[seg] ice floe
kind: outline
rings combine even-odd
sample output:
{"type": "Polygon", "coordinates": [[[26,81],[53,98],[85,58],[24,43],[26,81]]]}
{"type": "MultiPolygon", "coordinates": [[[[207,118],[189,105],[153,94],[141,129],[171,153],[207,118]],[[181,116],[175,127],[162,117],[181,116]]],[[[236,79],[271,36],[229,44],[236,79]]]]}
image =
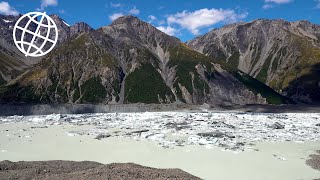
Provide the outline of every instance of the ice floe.
{"type": "Polygon", "coordinates": [[[64,115],[56,114],[40,116],[18,116],[0,117],[0,123],[10,123],[23,122],[34,123],[39,128],[47,128],[53,125],[73,125],[78,126],[87,125],[93,127],[89,130],[85,130],[74,132],[66,132],[66,136],[89,135],[94,136],[93,140],[99,140],[106,139],[110,137],[121,137],[130,138],[138,140],[148,140],[153,141],[165,148],[173,148],[177,146],[194,145],[202,145],[208,148],[221,147],[227,150],[238,151],[258,151],[253,146],[259,142],[278,142],[291,141],[295,142],[316,141],[320,141],[320,129],[319,125],[320,117],[320,113],[283,113],[279,114],[263,113],[220,112],[145,112],[143,113],[116,113],[94,114],[86,114],[64,115]]]}

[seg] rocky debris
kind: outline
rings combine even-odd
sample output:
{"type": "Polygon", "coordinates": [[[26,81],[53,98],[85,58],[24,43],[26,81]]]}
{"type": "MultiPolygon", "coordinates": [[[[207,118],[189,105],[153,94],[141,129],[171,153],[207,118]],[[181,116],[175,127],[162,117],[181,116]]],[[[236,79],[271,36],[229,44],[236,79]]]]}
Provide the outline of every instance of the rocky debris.
{"type": "Polygon", "coordinates": [[[320,150],[317,150],[316,153],[309,156],[310,159],[306,160],[306,164],[312,167],[312,168],[320,171],[320,150]]]}
{"type": "Polygon", "coordinates": [[[320,123],[318,123],[314,126],[320,127],[320,123]]]}
{"type": "MultiPolygon", "coordinates": [[[[127,136],[136,135],[137,133],[140,138],[141,136],[141,134],[144,133],[149,132],[149,130],[145,129],[143,130],[139,130],[126,133],[127,136]]],[[[130,129],[132,128],[128,128],[128,127],[125,129],[130,129]]]]}
{"type": "Polygon", "coordinates": [[[177,130],[178,131],[184,129],[191,128],[189,124],[186,122],[177,123],[173,122],[170,122],[164,125],[168,128],[172,128],[177,130]]]}
{"type": "Polygon", "coordinates": [[[223,133],[219,131],[213,131],[215,132],[210,132],[198,133],[197,135],[201,136],[202,137],[206,137],[221,138],[226,137],[231,138],[235,138],[235,136],[226,134],[227,133],[223,133]]]}
{"type": "Polygon", "coordinates": [[[285,127],[285,125],[281,124],[278,122],[274,123],[271,127],[271,128],[276,129],[284,129],[285,127]]]}
{"type": "Polygon", "coordinates": [[[218,127],[216,128],[220,127],[224,127],[232,129],[235,129],[236,127],[234,125],[228,124],[222,121],[213,121],[212,123],[212,127],[218,127]]]}
{"type": "Polygon", "coordinates": [[[130,132],[130,134],[139,134],[150,131],[146,129],[142,130],[134,131],[130,132]]]}
{"type": "Polygon", "coordinates": [[[48,128],[48,126],[32,126],[31,129],[43,129],[48,128]]]}
{"type": "Polygon", "coordinates": [[[90,179],[103,180],[107,179],[118,180],[126,179],[131,180],[137,179],[146,180],[152,179],[157,180],[168,179],[191,180],[196,180],[201,178],[196,177],[185,172],[179,169],[161,169],[151,168],[130,163],[123,164],[117,163],[110,164],[104,165],[99,163],[86,161],[82,162],[62,161],[45,161],[23,162],[25,161],[18,162],[2,161],[0,164],[0,180],[15,179],[24,179],[59,180],[63,179],[74,180],[83,180],[90,179]]]}
{"type": "Polygon", "coordinates": [[[97,135],[94,139],[100,140],[106,138],[111,137],[111,135],[109,134],[101,134],[97,135]]]}

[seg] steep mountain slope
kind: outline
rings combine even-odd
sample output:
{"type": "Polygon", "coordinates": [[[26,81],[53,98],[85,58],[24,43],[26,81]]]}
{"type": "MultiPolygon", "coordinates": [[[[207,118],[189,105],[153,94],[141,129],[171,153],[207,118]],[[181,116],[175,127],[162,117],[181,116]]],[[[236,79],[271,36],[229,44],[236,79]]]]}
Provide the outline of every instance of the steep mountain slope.
{"type": "MultiPolygon", "coordinates": [[[[14,44],[12,36],[14,26],[21,15],[17,16],[12,16],[0,15],[0,76],[0,85],[4,84],[17,77],[23,73],[35,64],[37,64],[42,58],[33,58],[27,57],[18,50],[14,44]]],[[[69,39],[82,33],[88,32],[94,30],[90,26],[84,23],[78,23],[72,26],[66,25],[63,20],[56,15],[51,15],[51,16],[57,25],[59,31],[59,35],[58,44],[62,43],[69,39]]],[[[38,26],[34,23],[30,23],[28,30],[34,31],[38,26]]],[[[31,34],[26,33],[25,40],[32,39],[31,34]]],[[[23,25],[27,24],[27,19],[19,24],[23,25]]],[[[21,34],[21,31],[17,31],[17,35],[21,34]]],[[[46,31],[42,31],[43,34],[46,34],[46,31]]]]}
{"type": "Polygon", "coordinates": [[[176,38],[167,35],[148,24],[132,16],[125,16],[117,19],[110,25],[88,33],[82,34],[63,43],[27,73],[2,88],[1,98],[3,102],[85,103],[169,103],[176,102],[222,104],[241,104],[266,103],[265,99],[249,90],[239,81],[217,64],[213,64],[212,59],[192,50],[176,38]]]}
{"type": "Polygon", "coordinates": [[[188,45],[193,49],[215,59],[215,62],[221,63],[224,67],[230,71],[235,71],[239,70],[243,73],[246,73],[285,95],[299,101],[318,103],[320,102],[320,96],[318,92],[320,85],[319,69],[320,57],[320,26],[306,21],[289,22],[282,20],[271,20],[262,19],[246,23],[240,23],[228,25],[222,28],[212,30],[212,31],[189,42],[188,45]]]}
{"type": "MultiPolygon", "coordinates": [[[[15,24],[19,17],[20,16],[6,16],[0,15],[0,85],[4,84],[9,81],[15,78],[28,68],[34,63],[31,59],[26,57],[15,47],[12,36],[12,32],[15,24]]],[[[37,27],[35,25],[31,23],[30,26],[30,30],[34,29],[37,27]]],[[[31,38],[30,36],[26,36],[26,39],[31,38]]],[[[37,61],[36,58],[35,61],[37,61]]]]}
{"type": "Polygon", "coordinates": [[[125,48],[120,48],[121,54],[119,61],[125,75],[122,88],[124,89],[123,99],[127,102],[169,102],[180,101],[188,103],[202,103],[206,102],[211,104],[232,103],[263,103],[264,101],[261,97],[257,97],[246,89],[242,84],[217,66],[212,64],[210,59],[192,50],[175,38],[165,34],[148,24],[143,22],[133,16],[128,16],[117,19],[109,26],[102,28],[103,32],[114,38],[118,47],[122,45],[132,47],[129,49],[125,48]],[[133,54],[140,54],[139,51],[144,53],[144,58],[130,58],[128,62],[125,57],[134,57],[133,54]],[[154,88],[153,94],[150,94],[150,88],[154,88]],[[124,54],[131,52],[129,56],[124,54]],[[237,87],[240,91],[236,91],[237,87]],[[150,101],[151,96],[153,100],[150,101]]]}

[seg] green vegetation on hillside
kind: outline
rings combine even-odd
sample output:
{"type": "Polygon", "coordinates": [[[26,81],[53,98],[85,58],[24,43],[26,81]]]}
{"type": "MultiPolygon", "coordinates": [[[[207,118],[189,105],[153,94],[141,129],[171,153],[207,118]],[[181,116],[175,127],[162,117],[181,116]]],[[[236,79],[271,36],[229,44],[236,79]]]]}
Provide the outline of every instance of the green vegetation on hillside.
{"type": "Polygon", "coordinates": [[[240,72],[233,72],[232,74],[240,81],[250,90],[256,94],[260,93],[262,97],[266,98],[267,102],[270,104],[283,104],[292,103],[290,99],[279,94],[271,88],[266,85],[258,80],[244,73],[239,71],[240,72]]]}
{"type": "Polygon", "coordinates": [[[125,100],[129,103],[139,103],[137,102],[146,103],[159,103],[158,96],[164,100],[166,95],[169,96],[171,101],[174,101],[174,96],[168,86],[167,87],[161,76],[152,65],[147,63],[148,64],[143,64],[137,69],[133,72],[128,75],[125,80],[125,100]]]}
{"type": "Polygon", "coordinates": [[[49,86],[44,94],[52,94],[57,93],[59,96],[62,102],[63,100],[63,102],[67,101],[67,94],[65,88],[60,85],[58,80],[57,77],[50,75],[49,77],[50,81],[51,79],[52,85],[49,86]]]}
{"type": "Polygon", "coordinates": [[[5,86],[1,86],[0,89],[0,99],[4,102],[22,102],[35,103],[46,102],[46,98],[42,99],[41,96],[40,96],[36,94],[31,86],[21,87],[17,84],[13,84],[15,85],[5,86]],[[42,100],[42,101],[39,100],[43,99],[42,100]]]}
{"type": "Polygon", "coordinates": [[[226,62],[225,66],[227,66],[227,69],[230,71],[236,71],[238,68],[240,53],[237,51],[235,51],[231,56],[230,58],[229,56],[228,62],[226,62]]]}
{"type": "Polygon", "coordinates": [[[92,77],[83,84],[81,85],[81,89],[83,94],[81,98],[81,102],[99,103],[103,101],[105,98],[107,94],[107,92],[104,86],[102,85],[100,77],[92,77]]]}

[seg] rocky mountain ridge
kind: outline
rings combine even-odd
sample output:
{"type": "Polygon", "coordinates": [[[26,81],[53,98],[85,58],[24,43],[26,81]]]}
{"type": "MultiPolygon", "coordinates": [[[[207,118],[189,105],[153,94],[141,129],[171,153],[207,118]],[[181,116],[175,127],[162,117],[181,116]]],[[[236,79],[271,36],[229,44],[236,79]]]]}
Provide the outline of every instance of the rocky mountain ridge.
{"type": "MultiPolygon", "coordinates": [[[[48,103],[102,103],[106,104],[119,103],[166,103],[181,102],[193,104],[200,104],[204,103],[213,104],[263,104],[267,101],[257,93],[251,91],[237,79],[222,68],[211,59],[191,49],[174,37],[169,36],[149,24],[144,22],[133,16],[125,16],[117,19],[110,25],[81,34],[63,42],[35,66],[18,78],[12,81],[1,89],[1,102],[25,102],[48,103]]],[[[60,30],[68,26],[63,22],[58,25],[60,30]]]]}
{"type": "Polygon", "coordinates": [[[319,88],[320,82],[319,74],[320,52],[320,25],[313,24],[307,21],[302,21],[290,22],[283,20],[277,20],[259,19],[251,22],[244,22],[228,25],[224,27],[216,29],[202,36],[196,38],[187,43],[191,48],[216,60],[215,62],[221,64],[229,71],[240,71],[247,74],[286,96],[292,98],[298,102],[316,103],[320,102],[319,88]]]}

